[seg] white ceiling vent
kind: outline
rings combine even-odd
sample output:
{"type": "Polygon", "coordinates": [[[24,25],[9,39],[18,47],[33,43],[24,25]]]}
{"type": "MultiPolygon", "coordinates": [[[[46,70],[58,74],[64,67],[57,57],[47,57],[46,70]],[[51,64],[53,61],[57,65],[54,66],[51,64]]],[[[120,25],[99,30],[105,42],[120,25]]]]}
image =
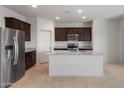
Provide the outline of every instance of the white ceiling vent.
{"type": "Polygon", "coordinates": [[[64,14],[70,14],[72,12],[70,11],[64,11],[64,14]]]}

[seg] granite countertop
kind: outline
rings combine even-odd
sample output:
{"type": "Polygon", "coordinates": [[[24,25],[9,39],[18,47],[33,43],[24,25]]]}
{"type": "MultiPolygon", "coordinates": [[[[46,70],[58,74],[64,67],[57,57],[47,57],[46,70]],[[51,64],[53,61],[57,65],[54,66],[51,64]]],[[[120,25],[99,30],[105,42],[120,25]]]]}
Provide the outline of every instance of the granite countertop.
{"type": "MultiPolygon", "coordinates": [[[[87,50],[93,50],[92,46],[79,46],[79,50],[85,49],[83,50],[87,49],[85,50],[89,49],[87,50]]],[[[67,50],[69,48],[66,47],[61,46],[57,47],[54,47],[55,50],[67,50]]]]}
{"type": "Polygon", "coordinates": [[[25,53],[28,52],[35,51],[37,49],[35,48],[25,48],[25,53]]]}
{"type": "Polygon", "coordinates": [[[53,55],[104,55],[102,53],[93,51],[87,51],[89,50],[85,51],[81,51],[79,50],[78,52],[74,51],[54,51],[48,54],[53,55]]]}

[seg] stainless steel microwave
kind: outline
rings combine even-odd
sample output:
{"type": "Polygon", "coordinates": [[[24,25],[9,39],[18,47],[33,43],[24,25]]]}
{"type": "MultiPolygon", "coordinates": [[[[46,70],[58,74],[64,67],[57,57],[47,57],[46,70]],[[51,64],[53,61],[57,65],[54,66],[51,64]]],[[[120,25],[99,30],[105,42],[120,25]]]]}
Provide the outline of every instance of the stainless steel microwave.
{"type": "Polygon", "coordinates": [[[78,41],[79,35],[77,34],[68,34],[67,36],[67,40],[70,41],[78,41]]]}

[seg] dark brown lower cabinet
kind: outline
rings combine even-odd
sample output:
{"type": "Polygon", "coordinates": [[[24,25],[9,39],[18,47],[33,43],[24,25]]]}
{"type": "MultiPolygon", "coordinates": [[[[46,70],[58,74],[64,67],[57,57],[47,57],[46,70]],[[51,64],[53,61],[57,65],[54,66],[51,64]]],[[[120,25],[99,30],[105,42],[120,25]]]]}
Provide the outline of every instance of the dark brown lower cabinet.
{"type": "Polygon", "coordinates": [[[36,64],[36,51],[29,51],[31,52],[26,52],[25,55],[25,68],[26,70],[32,67],[36,64]]]}

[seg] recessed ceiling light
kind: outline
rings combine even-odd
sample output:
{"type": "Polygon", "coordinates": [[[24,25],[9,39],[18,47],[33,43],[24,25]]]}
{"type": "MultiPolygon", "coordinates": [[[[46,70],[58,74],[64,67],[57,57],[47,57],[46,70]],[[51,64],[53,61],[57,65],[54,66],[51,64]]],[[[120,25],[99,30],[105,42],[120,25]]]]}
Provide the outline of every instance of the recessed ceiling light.
{"type": "Polygon", "coordinates": [[[61,19],[59,18],[61,17],[56,17],[57,20],[61,19]]]}
{"type": "Polygon", "coordinates": [[[79,8],[78,13],[82,13],[82,10],[80,9],[79,8]]]}
{"type": "Polygon", "coordinates": [[[36,8],[38,6],[36,5],[32,5],[32,7],[36,8]]]}
{"type": "Polygon", "coordinates": [[[85,15],[84,17],[83,15],[82,19],[86,19],[85,15]]]}

